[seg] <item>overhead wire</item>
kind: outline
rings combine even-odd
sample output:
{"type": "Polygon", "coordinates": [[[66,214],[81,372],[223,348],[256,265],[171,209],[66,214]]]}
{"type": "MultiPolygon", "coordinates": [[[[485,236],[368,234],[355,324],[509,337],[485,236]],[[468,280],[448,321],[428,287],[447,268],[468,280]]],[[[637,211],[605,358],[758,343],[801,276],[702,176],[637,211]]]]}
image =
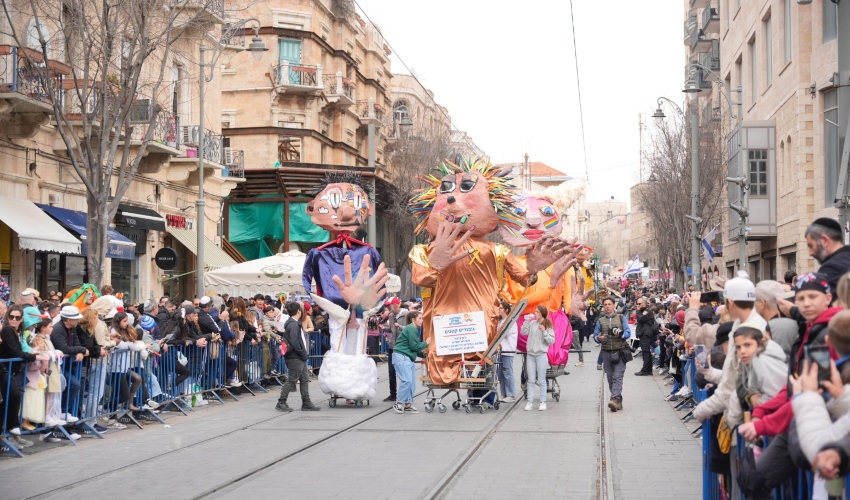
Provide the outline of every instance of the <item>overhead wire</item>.
{"type": "Polygon", "coordinates": [[[589,179],[589,171],[587,159],[586,145],[584,124],[583,117],[583,111],[581,93],[581,89],[579,71],[575,30],[575,26],[572,0],[570,0],[570,11],[572,34],[576,72],[577,87],[580,119],[584,161],[585,165],[585,175],[587,178],[587,183],[590,184],[589,179]]]}

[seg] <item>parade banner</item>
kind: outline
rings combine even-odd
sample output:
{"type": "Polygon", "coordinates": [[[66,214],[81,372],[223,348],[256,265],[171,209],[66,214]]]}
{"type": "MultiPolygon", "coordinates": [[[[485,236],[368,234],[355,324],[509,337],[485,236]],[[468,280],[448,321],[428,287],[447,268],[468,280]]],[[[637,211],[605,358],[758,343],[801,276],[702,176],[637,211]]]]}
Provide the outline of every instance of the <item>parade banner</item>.
{"type": "Polygon", "coordinates": [[[477,352],[482,352],[488,349],[487,336],[485,317],[483,311],[477,311],[440,316],[435,316],[433,321],[436,347],[437,356],[477,352]]]}

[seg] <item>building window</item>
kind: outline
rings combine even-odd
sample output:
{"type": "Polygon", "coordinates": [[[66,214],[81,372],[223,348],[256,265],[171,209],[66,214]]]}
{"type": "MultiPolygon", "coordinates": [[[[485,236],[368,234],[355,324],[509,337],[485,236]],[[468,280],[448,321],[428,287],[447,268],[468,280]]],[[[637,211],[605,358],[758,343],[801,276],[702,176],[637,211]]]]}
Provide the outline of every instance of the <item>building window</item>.
{"type": "Polygon", "coordinates": [[[735,63],[735,70],[734,77],[736,81],[736,87],[741,88],[741,92],[739,94],[739,98],[743,104],[744,93],[743,95],[743,83],[744,79],[743,74],[742,60],[742,56],[740,54],[735,63]]]}
{"type": "Polygon", "coordinates": [[[399,125],[403,119],[410,120],[410,113],[408,104],[405,101],[401,100],[394,103],[393,108],[393,136],[398,137],[400,134],[401,130],[399,129],[399,125]]]}
{"type": "Polygon", "coordinates": [[[748,150],[749,170],[750,196],[768,196],[768,159],[768,150],[748,150]]]}
{"type": "Polygon", "coordinates": [[[835,3],[829,0],[822,0],[823,16],[823,41],[825,42],[833,40],[837,38],[838,7],[837,2],[835,3]]]}
{"type": "Polygon", "coordinates": [[[754,104],[757,100],[757,78],[758,74],[757,57],[755,37],[753,37],[748,45],[749,56],[750,60],[751,92],[751,104],[754,104]]]}
{"type": "Polygon", "coordinates": [[[792,271],[796,272],[797,270],[796,253],[791,253],[783,256],[785,263],[785,267],[786,271],[792,271]]]}
{"type": "Polygon", "coordinates": [[[49,57],[50,53],[49,32],[45,23],[41,20],[32,19],[29,24],[27,29],[26,46],[35,50],[41,53],[42,51],[42,46],[40,40],[40,33],[44,40],[49,57]]]}
{"type": "Polygon", "coordinates": [[[833,89],[823,93],[824,101],[824,155],[825,177],[825,206],[830,207],[835,205],[835,190],[838,183],[838,170],[841,147],[842,147],[839,135],[838,114],[838,89],[833,89]]]}
{"type": "MultiPolygon", "coordinates": [[[[769,17],[763,21],[765,37],[764,42],[765,58],[766,80],[766,86],[771,85],[772,81],[773,66],[772,45],[772,19],[769,17]]],[[[770,14],[768,11],[768,17],[770,14]]]]}
{"type": "Polygon", "coordinates": [[[790,62],[792,57],[792,0],[784,0],[784,48],[785,62],[786,64],[790,62]]]}

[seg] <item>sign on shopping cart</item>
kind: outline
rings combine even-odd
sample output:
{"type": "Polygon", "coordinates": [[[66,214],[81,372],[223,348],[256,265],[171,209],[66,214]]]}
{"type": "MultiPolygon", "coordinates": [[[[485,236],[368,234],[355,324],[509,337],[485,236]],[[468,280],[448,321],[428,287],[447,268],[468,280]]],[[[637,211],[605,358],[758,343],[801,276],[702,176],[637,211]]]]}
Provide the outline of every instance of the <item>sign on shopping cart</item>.
{"type": "Polygon", "coordinates": [[[439,316],[435,316],[433,321],[435,334],[436,352],[438,356],[463,353],[484,352],[488,347],[485,317],[482,311],[470,312],[439,316]]]}

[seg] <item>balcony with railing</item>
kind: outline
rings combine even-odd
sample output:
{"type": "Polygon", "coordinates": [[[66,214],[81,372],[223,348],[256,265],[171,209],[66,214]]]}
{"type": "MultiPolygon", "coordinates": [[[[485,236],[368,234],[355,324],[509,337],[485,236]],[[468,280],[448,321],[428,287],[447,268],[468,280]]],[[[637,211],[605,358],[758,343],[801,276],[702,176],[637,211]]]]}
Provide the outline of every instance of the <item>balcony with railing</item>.
{"type": "Polygon", "coordinates": [[[360,119],[362,125],[367,125],[371,123],[377,126],[381,125],[386,114],[386,110],[380,105],[370,98],[369,100],[363,100],[357,101],[357,114],[360,119]]]}
{"type": "Polygon", "coordinates": [[[100,129],[105,116],[114,116],[116,105],[116,97],[118,90],[109,83],[105,85],[110,86],[102,92],[102,84],[94,81],[63,79],[63,99],[62,106],[64,119],[72,125],[82,126],[85,121],[94,129],[100,129]]]}
{"type": "Polygon", "coordinates": [[[714,106],[714,104],[710,99],[703,108],[702,113],[701,122],[704,127],[710,124],[720,122],[720,108],[714,106]]]}
{"type": "Polygon", "coordinates": [[[699,53],[698,63],[713,71],[720,71],[720,53],[719,40],[712,40],[710,51],[699,53]]]}
{"type": "Polygon", "coordinates": [[[708,37],[706,33],[700,28],[696,27],[693,31],[691,35],[691,47],[692,51],[702,52],[710,49],[711,45],[712,39],[708,37]]]}
{"type": "Polygon", "coordinates": [[[48,60],[45,66],[43,54],[35,50],[8,45],[0,45],[0,100],[6,100],[11,106],[11,113],[30,113],[53,114],[53,106],[47,83],[42,79],[46,73],[53,80],[52,85],[54,89],[62,89],[63,77],[70,73],[70,67],[58,61],[48,60]]]}
{"type": "Polygon", "coordinates": [[[224,0],[171,0],[171,4],[172,8],[181,8],[188,14],[192,15],[199,21],[204,21],[219,24],[224,23],[224,0]]]}
{"type": "Polygon", "coordinates": [[[355,104],[354,93],[354,85],[352,81],[342,76],[342,72],[337,72],[336,75],[324,75],[325,95],[328,102],[338,107],[346,109],[355,104]]]}
{"type": "Polygon", "coordinates": [[[223,24],[221,28],[220,44],[226,48],[233,49],[244,49],[245,45],[245,37],[243,29],[234,29],[234,26],[239,25],[239,23],[229,22],[223,24]]]}
{"type": "Polygon", "coordinates": [[[145,139],[149,126],[152,128],[152,136],[146,147],[146,152],[176,156],[181,154],[181,132],[179,116],[168,112],[156,110],[150,99],[137,99],[133,104],[130,110],[130,128],[125,131],[124,140],[129,140],[132,146],[140,146],[145,139]]]}
{"type": "Polygon", "coordinates": [[[717,4],[716,0],[713,0],[710,5],[705,6],[702,12],[702,20],[701,27],[704,33],[709,34],[716,34],[720,32],[720,20],[719,7],[717,4]]]}
{"type": "Polygon", "coordinates": [[[230,148],[224,148],[224,164],[225,168],[221,175],[224,177],[229,177],[244,178],[244,151],[230,148]]]}
{"type": "Polygon", "coordinates": [[[181,125],[179,137],[184,153],[170,160],[167,180],[174,182],[189,180],[189,184],[197,185],[198,179],[197,173],[202,156],[204,160],[204,175],[208,177],[213,176],[215,171],[224,169],[223,144],[223,139],[220,134],[196,125],[181,125]],[[200,137],[203,129],[203,139],[200,137]]]}
{"type": "Polygon", "coordinates": [[[684,23],[684,34],[683,41],[685,45],[690,45],[692,37],[693,31],[699,27],[697,26],[698,22],[697,17],[695,13],[689,15],[687,19],[684,23]]]}
{"type": "Polygon", "coordinates": [[[279,62],[274,68],[274,79],[277,92],[282,93],[299,93],[316,94],[324,90],[323,74],[321,65],[317,65],[295,64],[284,60],[279,62]]]}
{"type": "Polygon", "coordinates": [[[700,88],[709,90],[713,88],[710,73],[709,73],[701,68],[689,66],[686,66],[685,79],[687,81],[693,79],[696,81],[700,88]]]}

